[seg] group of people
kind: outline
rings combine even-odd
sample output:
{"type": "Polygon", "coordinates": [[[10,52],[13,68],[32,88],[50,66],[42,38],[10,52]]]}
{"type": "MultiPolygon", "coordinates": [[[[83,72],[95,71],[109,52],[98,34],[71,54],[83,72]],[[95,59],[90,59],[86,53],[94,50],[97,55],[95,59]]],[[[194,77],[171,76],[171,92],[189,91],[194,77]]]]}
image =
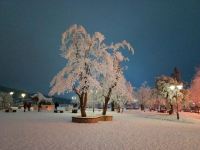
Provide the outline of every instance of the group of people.
{"type": "MultiPolygon", "coordinates": [[[[29,112],[32,105],[31,102],[24,101],[23,105],[24,109],[24,112],[26,112],[27,108],[29,112]]],[[[39,113],[42,107],[42,103],[40,101],[38,104],[38,111],[39,113]]],[[[57,110],[57,108],[59,105],[59,103],[57,102],[55,102],[55,110],[57,110]]]]}
{"type": "Polygon", "coordinates": [[[29,112],[32,104],[30,103],[32,102],[28,102],[24,101],[23,108],[24,106],[24,111],[25,113],[27,108],[29,112]]]}

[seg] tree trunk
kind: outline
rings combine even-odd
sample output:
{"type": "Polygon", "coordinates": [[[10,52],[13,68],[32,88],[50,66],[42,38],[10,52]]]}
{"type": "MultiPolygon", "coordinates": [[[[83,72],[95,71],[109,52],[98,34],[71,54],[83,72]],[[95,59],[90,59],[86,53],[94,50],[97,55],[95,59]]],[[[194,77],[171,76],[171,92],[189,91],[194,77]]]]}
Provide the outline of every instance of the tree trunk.
{"type": "Polygon", "coordinates": [[[103,107],[103,111],[102,115],[106,115],[108,103],[109,102],[112,90],[112,88],[114,88],[113,86],[111,89],[110,87],[107,95],[106,97],[105,95],[105,103],[103,107]]]}
{"type": "Polygon", "coordinates": [[[177,105],[177,120],[179,120],[179,113],[178,102],[177,105]]]}
{"type": "Polygon", "coordinates": [[[114,111],[114,100],[111,104],[111,111],[114,111]]]}
{"type": "Polygon", "coordinates": [[[81,117],[86,117],[85,104],[85,94],[81,94],[80,97],[80,105],[81,117]]]}
{"type": "Polygon", "coordinates": [[[174,110],[173,105],[171,103],[170,106],[169,115],[173,114],[174,110]]]}
{"type": "Polygon", "coordinates": [[[85,93],[82,92],[80,95],[79,92],[75,89],[77,88],[73,87],[74,92],[79,96],[80,104],[81,117],[86,117],[86,111],[87,97],[87,92],[85,93]]]}
{"type": "Polygon", "coordinates": [[[86,117],[86,113],[85,108],[81,107],[81,117],[86,117]]]}
{"type": "Polygon", "coordinates": [[[105,104],[103,106],[103,111],[102,115],[106,115],[107,110],[108,102],[110,98],[109,97],[105,97],[105,104]]]}

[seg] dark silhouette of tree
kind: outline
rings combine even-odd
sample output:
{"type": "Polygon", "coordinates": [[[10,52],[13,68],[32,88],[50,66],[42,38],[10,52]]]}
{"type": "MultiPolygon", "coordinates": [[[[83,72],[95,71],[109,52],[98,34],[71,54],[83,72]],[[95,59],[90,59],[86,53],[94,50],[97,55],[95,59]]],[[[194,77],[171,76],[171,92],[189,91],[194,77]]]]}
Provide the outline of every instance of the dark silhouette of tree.
{"type": "Polygon", "coordinates": [[[176,80],[176,81],[180,83],[181,82],[182,82],[181,78],[181,74],[177,67],[175,67],[172,74],[171,75],[172,78],[176,80]]]}

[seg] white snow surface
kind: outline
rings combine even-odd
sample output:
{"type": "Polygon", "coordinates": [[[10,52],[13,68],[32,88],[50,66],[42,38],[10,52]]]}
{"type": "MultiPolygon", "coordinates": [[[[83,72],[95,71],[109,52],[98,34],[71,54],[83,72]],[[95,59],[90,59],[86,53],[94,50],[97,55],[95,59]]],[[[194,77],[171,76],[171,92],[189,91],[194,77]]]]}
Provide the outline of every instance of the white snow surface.
{"type": "MultiPolygon", "coordinates": [[[[193,119],[190,115],[180,114],[180,117],[184,118],[177,122],[175,115],[171,116],[164,114],[160,114],[152,112],[142,112],[138,111],[125,111],[125,113],[107,113],[114,115],[114,120],[110,122],[101,122],[94,124],[87,124],[71,123],[71,117],[79,114],[73,114],[70,112],[59,113],[47,112],[22,112],[10,113],[0,112],[0,150],[164,150],[200,150],[200,117],[195,114],[197,117],[193,119]]],[[[88,113],[92,115],[92,112],[88,113]]]]}

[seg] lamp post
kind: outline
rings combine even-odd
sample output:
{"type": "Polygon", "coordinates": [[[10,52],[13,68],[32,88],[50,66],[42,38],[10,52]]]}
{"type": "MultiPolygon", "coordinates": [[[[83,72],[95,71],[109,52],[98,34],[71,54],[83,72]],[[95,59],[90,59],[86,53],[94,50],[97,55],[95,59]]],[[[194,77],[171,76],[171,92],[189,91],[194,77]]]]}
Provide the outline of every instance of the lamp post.
{"type": "Polygon", "coordinates": [[[9,94],[12,96],[13,96],[14,92],[12,90],[9,94]]]}
{"type": "Polygon", "coordinates": [[[9,91],[9,94],[12,98],[13,103],[14,101],[13,100],[13,96],[14,92],[12,90],[10,93],[9,91]]]}
{"type": "Polygon", "coordinates": [[[21,93],[22,101],[24,101],[24,99],[26,96],[26,94],[25,93],[21,93]]]}
{"type": "Polygon", "coordinates": [[[24,93],[22,93],[21,96],[23,98],[25,98],[26,94],[24,93]]]}
{"type": "Polygon", "coordinates": [[[179,114],[178,103],[178,99],[177,101],[178,97],[178,93],[183,87],[183,85],[181,84],[179,85],[172,85],[171,84],[170,89],[175,92],[176,102],[177,108],[176,106],[177,110],[176,109],[177,113],[176,111],[177,114],[177,120],[179,120],[179,114]]]}
{"type": "Polygon", "coordinates": [[[92,100],[92,104],[93,112],[94,113],[95,106],[94,103],[94,95],[92,94],[95,94],[95,99],[97,99],[96,93],[97,95],[97,90],[95,90],[95,92],[92,90],[90,90],[92,97],[91,95],[92,100]]]}

